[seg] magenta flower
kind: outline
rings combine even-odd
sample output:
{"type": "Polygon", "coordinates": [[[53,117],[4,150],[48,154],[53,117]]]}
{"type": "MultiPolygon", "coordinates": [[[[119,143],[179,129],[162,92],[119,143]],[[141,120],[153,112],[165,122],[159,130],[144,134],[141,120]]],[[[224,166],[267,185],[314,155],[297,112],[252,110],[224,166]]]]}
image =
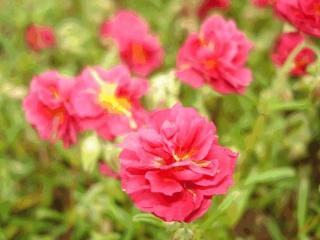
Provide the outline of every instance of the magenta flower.
{"type": "Polygon", "coordinates": [[[41,138],[45,140],[55,141],[59,139],[63,141],[65,146],[67,147],[76,142],[77,138],[77,134],[80,130],[77,118],[74,116],[72,108],[70,104],[70,97],[74,84],[74,80],[63,77],[56,71],[48,71],[33,78],[28,96],[24,100],[23,105],[27,119],[37,130],[41,138]]]}
{"type": "MultiPolygon", "coordinates": [[[[276,65],[281,66],[285,63],[290,54],[299,44],[305,40],[302,34],[298,32],[292,32],[286,33],[281,35],[278,40],[274,51],[272,55],[272,60],[276,65]]],[[[312,49],[308,48],[303,48],[294,59],[294,67],[291,71],[291,75],[296,77],[306,75],[306,70],[309,64],[315,62],[316,58],[316,54],[312,49]]]]}
{"type": "Polygon", "coordinates": [[[319,0],[277,0],[275,7],[276,7],[276,12],[285,19],[292,24],[299,30],[307,34],[320,38],[320,4],[319,0]]]}
{"type": "Polygon", "coordinates": [[[33,25],[28,26],[25,33],[25,40],[27,44],[32,50],[37,51],[41,51],[41,50],[54,47],[56,42],[54,30],[49,26],[44,26],[32,24],[33,25]]]}
{"type": "Polygon", "coordinates": [[[220,8],[226,10],[228,9],[230,5],[230,1],[228,0],[203,0],[198,10],[198,16],[201,18],[203,18],[207,16],[210,10],[216,8],[220,8]]]}
{"type": "Polygon", "coordinates": [[[149,32],[149,28],[145,21],[137,16],[134,12],[128,11],[121,11],[110,20],[104,22],[101,27],[100,34],[102,38],[110,38],[114,39],[118,46],[121,59],[133,72],[145,77],[161,65],[163,60],[163,50],[157,38],[149,32]]]}
{"type": "Polygon", "coordinates": [[[152,213],[166,221],[181,221],[190,222],[200,217],[208,210],[213,196],[226,193],[228,189],[233,182],[232,178],[237,154],[218,144],[215,125],[202,117],[193,108],[185,108],[178,104],[170,109],[156,111],[151,114],[150,121],[145,128],[141,128],[136,132],[130,133],[121,145],[123,149],[120,155],[122,187],[129,195],[138,208],[144,211],[152,213]]]}
{"type": "Polygon", "coordinates": [[[202,25],[199,33],[194,33],[190,35],[180,50],[177,57],[177,77],[184,82],[196,88],[200,87],[205,83],[209,84],[215,90],[223,94],[237,93],[242,95],[252,80],[252,76],[251,72],[245,65],[252,45],[242,32],[238,30],[233,20],[227,21],[219,16],[212,16],[205,21],[202,25]]]}
{"type": "Polygon", "coordinates": [[[101,67],[85,68],[80,75],[76,78],[77,84],[73,93],[71,100],[73,106],[76,114],[80,120],[81,127],[86,130],[90,129],[95,130],[106,140],[111,140],[117,136],[128,132],[140,126],[145,120],[147,114],[140,104],[139,100],[147,91],[148,85],[147,81],[143,79],[135,79],[131,77],[127,68],[121,65],[107,71],[101,67]]]}

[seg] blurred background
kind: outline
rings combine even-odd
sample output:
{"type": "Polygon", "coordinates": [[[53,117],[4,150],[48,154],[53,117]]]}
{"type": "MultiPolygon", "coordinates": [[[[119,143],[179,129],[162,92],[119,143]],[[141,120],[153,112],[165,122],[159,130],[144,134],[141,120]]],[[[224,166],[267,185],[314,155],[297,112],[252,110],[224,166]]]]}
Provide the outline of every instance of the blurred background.
{"type": "Polygon", "coordinates": [[[67,75],[76,75],[85,66],[98,64],[109,67],[118,63],[117,51],[111,44],[100,39],[99,30],[101,23],[120,9],[132,9],[145,19],[154,33],[158,35],[166,52],[165,63],[150,77],[151,89],[145,101],[150,109],[158,106],[166,98],[164,105],[171,105],[179,99],[184,105],[193,106],[216,123],[221,143],[241,152],[236,170],[235,183],[228,195],[214,198],[214,202],[208,213],[204,217],[190,225],[190,239],[314,239],[320,239],[320,70],[315,67],[303,78],[289,78],[278,96],[272,97],[277,86],[278,73],[269,58],[275,38],[288,27],[274,16],[271,9],[258,9],[247,0],[233,0],[229,11],[213,10],[210,14],[216,13],[235,19],[239,28],[254,42],[255,46],[250,57],[249,65],[254,74],[254,81],[244,96],[221,96],[206,87],[197,91],[179,83],[173,75],[176,54],[188,33],[198,30],[201,21],[198,16],[197,11],[202,1],[198,0],[55,0],[0,0],[0,201],[0,239],[57,239],[61,240],[76,239],[112,240],[121,239],[179,239],[180,224],[174,223],[164,223],[156,218],[139,212],[122,191],[118,181],[100,173],[98,161],[105,161],[116,168],[118,151],[113,144],[104,142],[89,134],[82,137],[78,144],[69,149],[64,149],[61,143],[53,145],[40,140],[37,134],[25,120],[22,103],[32,77],[48,69],[56,69],[67,75]],[[26,34],[32,24],[50,26],[54,33],[54,42],[49,35],[48,48],[38,49],[34,45],[34,39],[26,34]],[[88,141],[98,149],[98,153],[87,147],[88,141]]]}

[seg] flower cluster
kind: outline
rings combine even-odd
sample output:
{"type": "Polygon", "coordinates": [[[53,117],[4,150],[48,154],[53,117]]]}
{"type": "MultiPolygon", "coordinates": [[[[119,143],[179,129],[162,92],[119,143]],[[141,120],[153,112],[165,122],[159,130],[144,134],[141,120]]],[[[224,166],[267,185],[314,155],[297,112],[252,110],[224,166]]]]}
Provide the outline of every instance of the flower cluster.
{"type": "MultiPolygon", "coordinates": [[[[118,47],[122,63],[109,69],[105,69],[99,66],[84,68],[78,76],[66,77],[55,71],[48,71],[35,76],[32,80],[29,92],[23,102],[26,118],[37,131],[42,139],[51,141],[62,140],[66,147],[76,143],[79,133],[86,131],[95,131],[104,141],[111,141],[120,136],[126,136],[120,146],[122,150],[120,157],[120,175],[104,164],[99,165],[103,174],[121,180],[122,186],[139,209],[152,213],[166,221],[179,221],[190,222],[202,216],[209,208],[213,196],[226,193],[233,182],[233,174],[238,154],[219,144],[215,124],[202,117],[194,108],[186,108],[178,103],[172,108],[147,112],[140,99],[147,94],[149,83],[144,77],[149,75],[162,64],[164,53],[159,41],[150,31],[147,23],[132,11],[120,11],[113,17],[102,24],[100,31],[101,38],[112,38],[118,47]]],[[[252,80],[252,72],[247,66],[248,57],[253,45],[246,35],[237,28],[235,21],[214,15],[209,17],[202,23],[199,32],[190,34],[177,53],[175,75],[183,82],[197,88],[207,84],[216,91],[222,94],[244,94],[252,80]]],[[[320,37],[320,4],[314,0],[254,0],[258,6],[275,5],[276,11],[303,32],[320,37]]],[[[299,31],[282,34],[276,44],[272,57],[275,64],[281,66],[287,61],[288,57],[297,46],[306,39],[299,31]]],[[[26,31],[26,42],[33,50],[38,51],[55,45],[54,32],[50,27],[31,25],[26,31]]],[[[316,55],[311,49],[306,47],[300,51],[294,59],[294,67],[290,73],[294,76],[303,76],[308,66],[316,60],[316,55]]],[[[230,1],[224,0],[204,0],[199,11],[199,16],[204,17],[212,7],[229,8],[230,1]]]]}
{"type": "Polygon", "coordinates": [[[111,19],[104,22],[101,27],[100,34],[102,38],[112,38],[117,43],[122,61],[135,73],[144,77],[148,75],[162,64],[163,58],[163,50],[157,38],[149,32],[149,27],[144,21],[133,12],[129,11],[121,11],[111,19]]]}
{"type": "MultiPolygon", "coordinates": [[[[33,78],[29,94],[24,101],[24,107],[28,121],[36,128],[42,139],[54,141],[60,138],[67,147],[76,142],[78,133],[87,130],[94,130],[107,141],[125,133],[129,133],[121,145],[123,150],[120,155],[121,165],[121,171],[120,175],[123,188],[130,196],[139,209],[153,213],[166,221],[182,221],[189,222],[203,215],[209,207],[213,196],[226,193],[233,182],[233,174],[237,154],[218,144],[215,125],[202,117],[193,108],[185,108],[178,104],[171,109],[157,110],[149,114],[143,109],[139,101],[146,91],[148,86],[145,79],[133,79],[125,66],[118,66],[108,70],[98,67],[85,68],[79,75],[73,78],[65,78],[55,71],[49,71],[33,78]]],[[[102,174],[118,179],[118,174],[114,172],[105,164],[100,164],[100,170],[102,174]]]]}
{"type": "Polygon", "coordinates": [[[251,42],[247,39],[243,33],[238,30],[233,20],[227,21],[219,16],[212,16],[205,21],[202,25],[199,33],[194,33],[190,35],[180,50],[177,57],[177,76],[184,82],[196,88],[201,86],[205,83],[209,84],[215,90],[223,94],[237,93],[242,95],[252,80],[252,75],[250,70],[245,66],[249,52],[252,47],[251,42]]]}
{"type": "Polygon", "coordinates": [[[276,12],[285,19],[292,24],[299,30],[307,34],[320,38],[320,4],[319,0],[277,0],[275,7],[276,7],[276,12]]]}

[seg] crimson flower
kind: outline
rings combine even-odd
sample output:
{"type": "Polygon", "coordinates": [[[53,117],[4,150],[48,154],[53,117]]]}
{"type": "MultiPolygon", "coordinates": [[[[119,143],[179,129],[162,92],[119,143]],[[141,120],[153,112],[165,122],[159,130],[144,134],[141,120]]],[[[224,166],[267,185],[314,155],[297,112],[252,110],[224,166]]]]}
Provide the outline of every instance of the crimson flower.
{"type": "Polygon", "coordinates": [[[41,138],[45,140],[55,141],[55,140],[60,139],[63,141],[65,146],[67,147],[76,142],[77,138],[77,133],[81,130],[78,124],[78,120],[74,114],[73,110],[70,103],[70,97],[75,83],[73,79],[69,79],[60,75],[57,71],[48,71],[34,77],[32,80],[29,93],[24,100],[23,105],[27,119],[37,130],[41,138]]]}
{"type": "Polygon", "coordinates": [[[202,216],[209,208],[212,196],[225,194],[233,182],[232,178],[237,154],[218,144],[215,125],[202,117],[193,108],[185,108],[178,104],[173,107],[174,108],[156,111],[151,114],[150,121],[147,126],[129,134],[121,145],[123,149],[120,155],[122,187],[129,195],[137,207],[143,211],[152,213],[166,221],[181,221],[190,222],[202,216]]]}
{"type": "Polygon", "coordinates": [[[49,26],[44,26],[32,24],[28,27],[27,27],[25,34],[25,40],[27,44],[32,50],[37,51],[42,51],[40,50],[51,48],[55,46],[55,42],[56,42],[54,30],[49,26]]]}
{"type": "Polygon", "coordinates": [[[100,36],[103,38],[112,38],[117,44],[120,54],[121,60],[135,73],[144,77],[147,76],[162,64],[163,58],[163,50],[157,37],[150,33],[147,23],[136,14],[130,11],[121,11],[111,19],[104,22],[101,27],[100,32],[100,36]]]}
{"type": "Polygon", "coordinates": [[[196,88],[200,87],[205,83],[209,84],[215,90],[223,94],[229,94],[233,93],[242,94],[246,89],[252,80],[252,75],[250,70],[245,66],[249,52],[252,47],[251,43],[242,32],[237,29],[235,22],[231,20],[227,21],[219,16],[212,16],[205,21],[202,25],[199,33],[193,33],[188,37],[183,46],[179,50],[177,58],[177,77],[184,82],[196,88]]]}
{"type": "Polygon", "coordinates": [[[276,7],[276,12],[285,19],[293,25],[299,30],[307,34],[320,38],[320,0],[277,0],[275,7],[276,7]]]}

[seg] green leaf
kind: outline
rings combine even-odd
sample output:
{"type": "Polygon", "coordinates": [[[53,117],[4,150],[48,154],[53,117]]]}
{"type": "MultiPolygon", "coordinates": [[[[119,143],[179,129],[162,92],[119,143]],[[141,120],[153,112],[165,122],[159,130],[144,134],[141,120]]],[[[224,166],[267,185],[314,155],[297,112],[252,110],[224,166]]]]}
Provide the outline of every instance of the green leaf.
{"type": "Polygon", "coordinates": [[[298,223],[299,233],[302,234],[303,228],[305,224],[307,208],[308,197],[309,193],[309,182],[307,178],[303,178],[300,180],[298,196],[297,209],[297,219],[298,223]]]}
{"type": "Polygon", "coordinates": [[[218,212],[222,213],[223,212],[228,209],[231,205],[236,200],[241,196],[241,192],[239,191],[235,191],[231,193],[227,195],[227,196],[223,201],[218,208],[218,212]]]}
{"type": "Polygon", "coordinates": [[[306,110],[310,109],[311,106],[309,101],[301,100],[303,101],[301,101],[283,102],[274,104],[273,103],[271,107],[270,105],[270,109],[273,111],[297,111],[306,110]]]}
{"type": "Polygon", "coordinates": [[[288,178],[291,178],[295,176],[295,172],[292,168],[286,167],[282,167],[284,168],[279,168],[271,170],[266,171],[261,173],[257,173],[248,177],[245,182],[245,185],[248,185],[260,183],[266,183],[273,182],[288,178]]]}
{"type": "Polygon", "coordinates": [[[217,209],[212,212],[209,213],[211,213],[206,221],[202,224],[201,228],[204,230],[209,229],[222,213],[226,211],[234,202],[239,199],[242,195],[240,191],[236,190],[226,196],[222,202],[217,209]]]}
{"type": "Polygon", "coordinates": [[[272,220],[274,219],[270,219],[266,222],[266,226],[272,238],[272,239],[277,240],[285,240],[285,238],[282,233],[280,228],[276,221],[272,220]]]}

